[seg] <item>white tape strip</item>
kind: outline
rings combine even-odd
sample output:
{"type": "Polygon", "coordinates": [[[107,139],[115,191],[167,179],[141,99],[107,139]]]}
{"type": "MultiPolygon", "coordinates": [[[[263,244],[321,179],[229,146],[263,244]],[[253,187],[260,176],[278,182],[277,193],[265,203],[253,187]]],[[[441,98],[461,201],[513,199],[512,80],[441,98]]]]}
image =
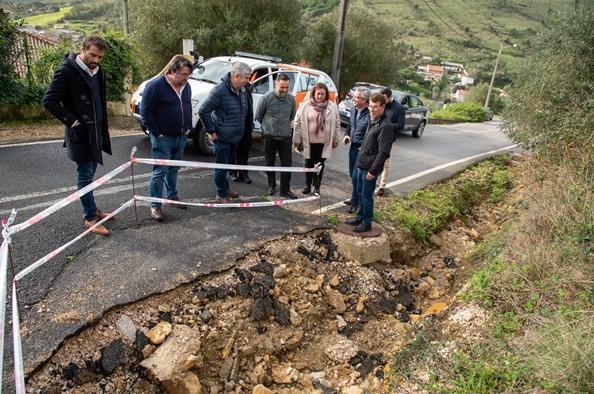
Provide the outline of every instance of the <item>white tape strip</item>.
{"type": "Polygon", "coordinates": [[[170,166],[187,167],[214,169],[239,170],[265,171],[286,172],[319,172],[323,168],[321,164],[313,168],[295,167],[258,166],[244,165],[238,165],[214,163],[195,162],[175,160],[153,159],[133,158],[132,161],[141,164],[146,164],[170,166]]]}
{"type": "MultiPolygon", "coordinates": [[[[7,287],[6,289],[7,281],[8,255],[8,242],[4,240],[0,248],[0,374],[3,370],[3,355],[5,332],[5,327],[6,307],[5,303],[6,301],[7,287]]],[[[0,394],[1,392],[1,383],[0,385],[0,394]]]]}
{"type": "Polygon", "coordinates": [[[263,202],[251,202],[227,204],[213,203],[201,203],[179,202],[171,200],[140,196],[135,196],[135,199],[140,201],[157,202],[175,205],[183,205],[203,207],[224,208],[236,208],[259,207],[282,205],[301,202],[312,201],[320,198],[319,194],[305,198],[299,199],[278,200],[263,202]]]}
{"type": "Polygon", "coordinates": [[[111,213],[105,218],[99,221],[93,226],[81,234],[62,246],[48,254],[41,259],[32,264],[17,274],[14,279],[18,281],[19,280],[42,265],[85,236],[92,232],[92,230],[101,224],[113,217],[117,214],[121,212],[128,207],[133,204],[134,200],[135,199],[131,199],[118,208],[118,209],[111,213]]]}
{"type": "Polygon", "coordinates": [[[13,346],[15,385],[15,394],[25,394],[24,374],[20,328],[18,307],[16,285],[16,281],[13,280],[12,287],[12,308],[13,330],[13,346]]]}
{"type": "Polygon", "coordinates": [[[109,173],[101,177],[92,183],[70,195],[24,222],[11,227],[8,231],[8,235],[16,233],[25,229],[47,217],[53,213],[66,206],[72,202],[78,200],[80,197],[102,185],[127,168],[131,165],[130,161],[123,164],[109,173]]]}

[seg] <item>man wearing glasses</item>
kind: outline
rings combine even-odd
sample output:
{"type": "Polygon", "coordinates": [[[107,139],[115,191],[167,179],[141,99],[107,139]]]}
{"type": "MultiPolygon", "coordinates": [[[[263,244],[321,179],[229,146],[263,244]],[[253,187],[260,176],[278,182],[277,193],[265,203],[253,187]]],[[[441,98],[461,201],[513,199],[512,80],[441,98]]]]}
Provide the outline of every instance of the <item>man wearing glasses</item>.
{"type": "Polygon", "coordinates": [[[351,112],[350,120],[343,138],[343,142],[346,146],[350,141],[349,160],[349,173],[351,177],[353,189],[351,199],[346,201],[345,204],[349,205],[348,213],[355,213],[358,209],[359,203],[357,189],[356,165],[359,153],[368,124],[369,111],[368,106],[371,93],[369,89],[364,87],[356,87],[352,101],[354,106],[351,112]]]}
{"type": "MultiPolygon", "coordinates": [[[[141,111],[142,122],[148,129],[152,145],[151,153],[152,159],[181,160],[192,123],[191,89],[187,82],[192,70],[192,62],[183,55],[175,55],[168,65],[167,73],[149,82],[144,90],[141,111]]],[[[176,186],[179,167],[173,166],[154,165],[150,182],[150,196],[154,198],[163,198],[163,184],[165,184],[166,198],[170,200],[180,201],[176,186]]],[[[160,202],[151,202],[150,213],[152,218],[158,221],[163,221],[163,216],[160,202]]],[[[186,209],[185,205],[176,205],[175,208],[186,209]]]]}

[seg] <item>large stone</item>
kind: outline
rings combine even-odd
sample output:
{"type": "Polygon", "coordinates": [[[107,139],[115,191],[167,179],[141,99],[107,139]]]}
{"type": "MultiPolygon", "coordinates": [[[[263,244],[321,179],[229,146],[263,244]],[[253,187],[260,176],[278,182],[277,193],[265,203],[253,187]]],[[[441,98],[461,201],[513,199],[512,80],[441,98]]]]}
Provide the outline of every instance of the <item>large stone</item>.
{"type": "Polygon", "coordinates": [[[297,381],[299,377],[299,371],[293,367],[289,366],[284,367],[279,365],[272,365],[272,377],[275,383],[280,384],[288,384],[297,381]]]}
{"type": "Polygon", "coordinates": [[[198,379],[189,369],[200,363],[201,358],[200,351],[201,344],[200,337],[200,333],[196,330],[184,325],[174,325],[171,333],[159,348],[148,358],[141,362],[141,366],[148,369],[150,373],[164,385],[170,394],[197,394],[201,392],[201,387],[198,379]]]}
{"type": "Polygon", "coordinates": [[[328,303],[336,312],[341,313],[346,312],[346,305],[343,298],[342,294],[337,290],[332,289],[330,286],[326,286],[325,291],[328,303]]]}
{"type": "Polygon", "coordinates": [[[336,343],[325,350],[325,354],[332,360],[338,363],[347,363],[350,359],[356,355],[359,349],[355,343],[349,340],[336,337],[339,340],[336,343]]]}
{"type": "Polygon", "coordinates": [[[252,392],[252,394],[273,394],[273,392],[269,389],[264,386],[265,385],[259,384],[256,386],[255,386],[252,392]]]}
{"type": "Polygon", "coordinates": [[[363,265],[370,264],[377,262],[391,263],[390,252],[391,254],[390,241],[388,235],[384,232],[377,237],[365,238],[354,237],[343,233],[336,232],[331,234],[332,241],[336,243],[339,250],[346,259],[358,261],[363,265]]]}
{"type": "Polygon", "coordinates": [[[135,325],[132,320],[129,316],[123,315],[116,323],[116,325],[121,332],[126,336],[131,343],[134,343],[136,339],[136,329],[135,325]]]}
{"type": "Polygon", "coordinates": [[[172,329],[172,325],[168,322],[162,321],[148,331],[147,336],[149,340],[150,340],[152,344],[158,345],[164,342],[166,337],[171,333],[172,329]]]}

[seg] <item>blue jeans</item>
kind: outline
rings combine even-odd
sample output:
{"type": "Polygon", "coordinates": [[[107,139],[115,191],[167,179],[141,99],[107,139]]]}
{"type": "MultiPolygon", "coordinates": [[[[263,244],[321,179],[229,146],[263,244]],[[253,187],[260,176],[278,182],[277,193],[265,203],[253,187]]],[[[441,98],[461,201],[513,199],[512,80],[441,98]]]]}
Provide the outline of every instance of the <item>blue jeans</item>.
{"type": "Polygon", "coordinates": [[[357,181],[359,192],[358,196],[359,202],[359,209],[356,218],[367,225],[371,225],[374,212],[374,193],[378,177],[380,177],[381,173],[377,174],[373,180],[367,180],[366,178],[369,171],[357,169],[357,181]]]}
{"type": "Polygon", "coordinates": [[[360,150],[360,146],[355,146],[354,148],[352,144],[349,150],[349,173],[351,177],[352,183],[352,188],[351,205],[359,205],[358,190],[357,191],[358,186],[357,177],[357,170],[356,165],[358,158],[360,150]]]}
{"type": "MultiPolygon", "coordinates": [[[[220,142],[216,139],[213,143],[213,151],[215,158],[215,163],[225,164],[229,164],[231,155],[236,148],[237,144],[233,144],[220,142]]],[[[216,185],[217,191],[217,196],[221,198],[228,197],[228,193],[229,185],[226,175],[227,175],[228,170],[219,169],[215,169],[214,174],[214,180],[216,185]]]]}
{"type": "MultiPolygon", "coordinates": [[[[178,171],[180,167],[176,166],[170,166],[154,165],[150,182],[150,196],[154,198],[163,198],[163,183],[165,184],[166,194],[166,198],[171,199],[177,197],[177,190],[176,186],[178,171]]],[[[187,139],[187,135],[183,135],[177,138],[163,134],[162,137],[156,137],[150,133],[151,144],[152,142],[151,157],[154,159],[177,160],[181,160],[182,158],[187,139]]],[[[159,207],[163,204],[159,202],[151,202],[151,206],[155,207],[159,207]]]]}
{"type": "MultiPolygon", "coordinates": [[[[77,188],[80,190],[93,182],[94,175],[97,169],[98,163],[93,161],[87,162],[76,162],[77,166],[77,188]]],[[[87,221],[97,220],[96,207],[93,194],[93,190],[80,198],[84,216],[87,221]]]]}

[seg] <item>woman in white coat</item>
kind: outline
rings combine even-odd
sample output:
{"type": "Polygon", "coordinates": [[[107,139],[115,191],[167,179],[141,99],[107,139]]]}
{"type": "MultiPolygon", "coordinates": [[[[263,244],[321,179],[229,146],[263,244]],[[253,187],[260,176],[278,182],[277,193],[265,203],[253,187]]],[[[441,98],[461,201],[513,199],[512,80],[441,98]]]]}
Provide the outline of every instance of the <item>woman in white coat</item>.
{"type": "Polygon", "coordinates": [[[319,174],[312,172],[305,173],[305,186],[302,190],[302,194],[309,194],[313,185],[315,195],[319,193],[323,171],[323,165],[326,159],[332,157],[332,150],[339,146],[340,118],[336,104],[329,100],[330,96],[328,88],[324,83],[318,82],[311,90],[309,100],[301,102],[295,117],[294,126],[293,143],[296,148],[302,147],[306,168],[313,168],[316,163],[322,163],[322,169],[319,174]]]}

